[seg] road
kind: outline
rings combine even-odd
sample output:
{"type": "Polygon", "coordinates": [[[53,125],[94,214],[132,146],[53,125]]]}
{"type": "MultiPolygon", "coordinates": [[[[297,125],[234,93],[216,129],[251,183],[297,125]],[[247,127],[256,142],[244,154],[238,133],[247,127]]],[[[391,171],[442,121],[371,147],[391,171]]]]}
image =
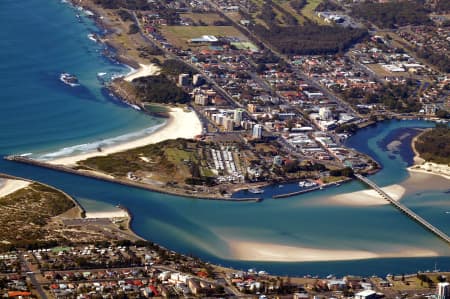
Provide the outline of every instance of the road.
{"type": "Polygon", "coordinates": [[[212,85],[213,89],[219,94],[226,100],[227,100],[232,107],[242,107],[242,104],[236,102],[222,87],[218,85],[216,81],[209,76],[202,70],[198,68],[195,64],[191,63],[180,58],[180,57],[169,51],[157,42],[147,36],[144,31],[137,17],[135,12],[133,12],[134,22],[138,26],[140,34],[144,40],[163,51],[165,55],[171,59],[173,59],[183,63],[189,66],[204,77],[205,80],[212,85]]]}
{"type": "Polygon", "coordinates": [[[324,95],[337,103],[345,110],[352,113],[359,115],[349,104],[332,93],[327,89],[323,87],[317,82],[313,80],[297,69],[293,66],[288,56],[285,55],[278,51],[277,49],[260,38],[252,32],[246,27],[236,22],[232,19],[227,16],[221,11],[219,6],[211,0],[206,0],[207,3],[218,11],[220,15],[221,15],[233,24],[239,31],[247,33],[251,40],[257,41],[257,43],[261,44],[283,60],[286,63],[291,66],[293,70],[295,70],[297,75],[308,84],[316,88],[321,91],[324,95]]]}
{"type": "Polygon", "coordinates": [[[36,290],[39,296],[39,298],[43,299],[47,299],[48,297],[37,280],[34,272],[32,272],[22,252],[21,253],[20,251],[19,256],[21,263],[25,270],[33,286],[36,290]]]}

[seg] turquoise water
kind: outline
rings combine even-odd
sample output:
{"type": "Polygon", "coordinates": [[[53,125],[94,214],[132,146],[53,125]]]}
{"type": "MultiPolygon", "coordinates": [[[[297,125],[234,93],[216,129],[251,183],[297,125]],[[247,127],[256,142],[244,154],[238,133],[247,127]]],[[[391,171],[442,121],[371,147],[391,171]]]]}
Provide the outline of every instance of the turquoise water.
{"type": "MultiPolygon", "coordinates": [[[[235,203],[189,199],[140,190],[1,160],[0,171],[45,182],[62,189],[86,204],[87,208],[104,209],[120,203],[126,206],[134,215],[132,227],[140,235],[174,250],[199,256],[209,261],[245,269],[255,267],[279,274],[378,274],[411,272],[433,268],[436,261],[441,269],[450,269],[449,247],[389,205],[365,207],[342,206],[330,203],[333,195],[365,189],[360,183],[354,182],[334,188],[281,200],[268,199],[260,203],[235,203]],[[240,261],[233,257],[228,245],[231,239],[264,243],[338,250],[355,249],[382,252],[402,253],[411,246],[436,251],[441,257],[419,258],[400,258],[334,262],[285,263],[240,261]]],[[[38,157],[50,153],[62,155],[75,151],[94,149],[98,143],[118,136],[133,137],[126,134],[155,126],[161,121],[136,112],[109,97],[96,78],[97,72],[120,73],[128,70],[102,57],[100,46],[87,39],[87,33],[99,30],[88,20],[78,23],[73,8],[57,1],[42,2],[35,0],[19,2],[8,0],[0,2],[0,22],[6,30],[0,31],[0,67],[2,86],[0,117],[0,155],[29,152],[38,157]],[[63,71],[77,74],[84,88],[73,89],[61,83],[57,77],[63,71]]],[[[372,178],[380,185],[399,183],[409,177],[406,169],[411,153],[410,147],[404,147],[397,153],[387,152],[382,144],[396,138],[395,132],[404,127],[427,127],[433,124],[421,121],[393,121],[362,130],[348,141],[349,145],[371,155],[385,167],[372,178]]],[[[444,211],[449,206],[449,194],[443,191],[427,190],[425,186],[423,191],[405,196],[404,203],[444,231],[450,234],[450,223],[444,211]]]]}
{"type": "Polygon", "coordinates": [[[104,90],[97,77],[98,72],[105,72],[110,75],[130,72],[125,66],[112,62],[102,56],[103,46],[88,39],[87,34],[91,32],[100,33],[91,20],[84,18],[79,22],[75,14],[83,14],[67,4],[61,3],[57,0],[45,1],[32,0],[24,2],[20,1],[5,0],[0,2],[0,26],[5,29],[0,31],[0,63],[1,85],[0,152],[21,153],[32,151],[36,157],[45,152],[62,156],[78,151],[95,150],[99,143],[107,143],[111,137],[123,136],[134,131],[149,128],[162,121],[137,112],[109,96],[104,90]],[[69,87],[58,80],[61,72],[67,72],[78,76],[81,87],[69,87]]]}

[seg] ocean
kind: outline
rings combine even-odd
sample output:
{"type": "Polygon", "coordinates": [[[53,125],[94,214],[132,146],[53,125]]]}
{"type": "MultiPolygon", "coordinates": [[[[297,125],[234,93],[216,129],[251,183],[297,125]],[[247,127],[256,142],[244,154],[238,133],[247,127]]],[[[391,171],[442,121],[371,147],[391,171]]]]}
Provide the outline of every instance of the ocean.
{"type": "MultiPolygon", "coordinates": [[[[126,206],[134,215],[132,228],[140,235],[173,250],[198,256],[212,262],[242,269],[254,268],[263,269],[271,273],[296,275],[361,274],[413,273],[419,270],[433,269],[435,263],[443,270],[450,270],[450,251],[447,245],[389,205],[369,206],[345,206],[331,203],[333,196],[365,189],[360,182],[352,182],[344,185],[280,200],[269,199],[277,186],[267,190],[261,203],[238,203],[192,199],[151,192],[2,160],[0,164],[0,171],[44,182],[64,190],[92,210],[103,210],[118,204],[126,206]],[[242,261],[234,256],[229,247],[231,241],[240,241],[296,247],[336,250],[354,249],[380,253],[387,252],[406,255],[406,251],[415,248],[434,251],[441,256],[422,258],[382,258],[332,262],[272,262],[242,261]]],[[[36,0],[21,2],[6,0],[0,3],[0,22],[6,30],[0,31],[0,67],[2,86],[0,117],[0,155],[29,153],[34,157],[54,157],[87,150],[95,150],[99,144],[119,142],[136,137],[162,123],[162,120],[139,113],[108,95],[97,78],[97,73],[124,74],[129,69],[102,56],[102,46],[88,39],[87,34],[101,31],[85,16],[80,23],[75,15],[83,14],[67,4],[54,0],[44,2],[36,0]],[[58,80],[61,72],[74,73],[80,80],[81,88],[71,88],[58,80]]],[[[426,121],[389,121],[364,129],[348,140],[348,145],[371,155],[383,165],[383,169],[370,178],[382,186],[402,183],[410,177],[405,168],[411,161],[412,153],[406,135],[411,133],[412,128],[434,126],[426,121]],[[403,140],[394,150],[388,146],[394,140],[403,140]]],[[[448,189],[430,189],[425,186],[419,190],[407,193],[402,200],[405,204],[445,232],[450,233],[450,222],[446,213],[450,208],[448,189]]]]}

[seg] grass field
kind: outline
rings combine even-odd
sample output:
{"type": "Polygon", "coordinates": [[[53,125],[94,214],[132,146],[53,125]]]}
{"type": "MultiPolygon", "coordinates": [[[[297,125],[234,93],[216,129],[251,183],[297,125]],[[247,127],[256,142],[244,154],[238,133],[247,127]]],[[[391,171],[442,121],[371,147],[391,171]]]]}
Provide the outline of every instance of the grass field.
{"type": "Polygon", "coordinates": [[[293,16],[296,18],[299,24],[303,24],[305,21],[305,20],[304,16],[298,14],[290,5],[288,1],[276,1],[277,3],[293,16]]]}
{"type": "Polygon", "coordinates": [[[238,30],[231,26],[165,26],[162,30],[163,35],[167,38],[169,42],[178,47],[185,48],[193,46],[189,44],[188,40],[192,38],[200,37],[203,35],[213,35],[217,37],[238,37],[242,40],[248,40],[238,30]]]}
{"type": "Polygon", "coordinates": [[[205,23],[208,25],[212,25],[216,21],[225,21],[221,16],[215,13],[183,13],[185,14],[181,14],[181,17],[190,19],[196,23],[200,22],[200,21],[205,23]]]}
{"type": "Polygon", "coordinates": [[[326,24],[324,21],[315,14],[315,10],[317,7],[322,1],[323,0],[309,0],[306,2],[308,2],[306,6],[301,10],[301,14],[305,17],[310,19],[311,20],[315,21],[320,24],[326,24]]]}

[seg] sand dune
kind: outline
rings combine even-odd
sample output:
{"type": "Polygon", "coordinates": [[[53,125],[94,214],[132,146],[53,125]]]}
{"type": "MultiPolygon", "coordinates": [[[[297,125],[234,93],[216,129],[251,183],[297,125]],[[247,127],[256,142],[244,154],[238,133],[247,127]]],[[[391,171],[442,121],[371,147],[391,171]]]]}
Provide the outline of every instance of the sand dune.
{"type": "Polygon", "coordinates": [[[124,77],[124,80],[130,82],[134,79],[142,77],[157,75],[160,73],[160,69],[157,65],[153,64],[146,65],[142,64],[140,64],[140,68],[136,71],[124,77]]]}
{"type": "Polygon", "coordinates": [[[27,187],[30,183],[26,181],[10,179],[3,179],[1,180],[5,182],[1,185],[0,186],[0,197],[3,197],[14,192],[23,188],[27,187]]]}

